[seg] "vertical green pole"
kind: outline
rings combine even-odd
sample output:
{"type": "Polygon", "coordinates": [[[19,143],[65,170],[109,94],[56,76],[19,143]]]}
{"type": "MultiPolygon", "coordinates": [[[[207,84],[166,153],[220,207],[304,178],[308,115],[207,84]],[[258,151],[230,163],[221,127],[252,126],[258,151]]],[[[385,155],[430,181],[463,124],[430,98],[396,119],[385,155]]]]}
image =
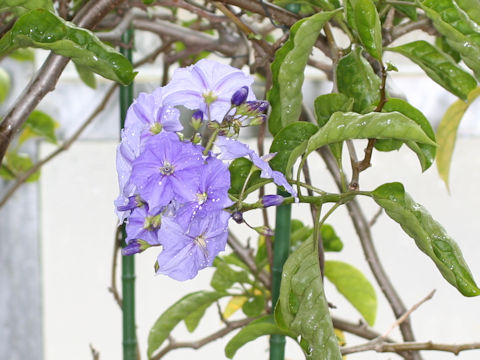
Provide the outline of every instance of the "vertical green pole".
{"type": "MultiPolygon", "coordinates": [[[[123,360],[137,360],[137,349],[135,311],[135,277],[134,256],[122,256],[122,292],[123,300],[122,304],[123,324],[123,360]]],[[[133,84],[126,86],[120,86],[119,101],[120,99],[120,120],[121,128],[123,128],[127,111],[133,100],[133,84]]],[[[132,44],[133,36],[133,29],[128,29],[122,36],[122,42],[125,44],[132,44]]],[[[121,48],[121,52],[131,63],[132,59],[132,50],[130,46],[129,48],[121,48]]],[[[125,229],[125,225],[122,225],[122,246],[126,246],[125,241],[126,236],[125,229]]]]}
{"type": "MultiPolygon", "coordinates": [[[[276,208],[275,238],[274,242],[273,263],[272,273],[273,275],[272,292],[272,308],[274,309],[279,297],[283,266],[289,254],[290,237],[291,217],[291,205],[281,205],[276,208]]],[[[281,335],[272,335],[270,338],[270,360],[284,360],[285,344],[285,337],[281,335]]],[[[289,196],[291,195],[282,191],[278,191],[278,194],[284,196],[289,196]]]]}

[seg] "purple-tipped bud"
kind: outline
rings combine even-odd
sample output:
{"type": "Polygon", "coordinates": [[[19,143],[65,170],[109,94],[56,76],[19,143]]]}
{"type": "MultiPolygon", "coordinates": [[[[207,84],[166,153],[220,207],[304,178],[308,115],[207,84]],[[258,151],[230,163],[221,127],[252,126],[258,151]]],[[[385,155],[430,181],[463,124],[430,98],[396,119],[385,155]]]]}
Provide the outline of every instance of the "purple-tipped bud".
{"type": "Polygon", "coordinates": [[[268,109],[269,105],[268,101],[260,100],[258,101],[250,101],[246,102],[249,111],[253,112],[254,111],[259,113],[263,113],[264,112],[268,109]]]}
{"type": "Polygon", "coordinates": [[[128,203],[124,205],[118,206],[117,205],[117,210],[120,211],[124,211],[133,210],[134,208],[143,206],[144,204],[139,197],[135,195],[136,196],[130,196],[128,199],[128,203]]]}
{"type": "Polygon", "coordinates": [[[260,114],[260,115],[252,119],[249,124],[251,126],[255,126],[263,124],[266,120],[267,119],[267,115],[263,114],[260,114]]]}
{"type": "Polygon", "coordinates": [[[245,102],[247,98],[248,94],[249,91],[247,86],[243,86],[232,95],[231,100],[231,104],[234,106],[239,106],[245,102]]]}
{"type": "Polygon", "coordinates": [[[203,112],[200,110],[198,110],[194,112],[192,116],[192,127],[196,130],[197,130],[201,127],[203,120],[203,112]]]}
{"type": "Polygon", "coordinates": [[[264,195],[261,201],[264,207],[277,206],[282,204],[285,198],[280,195],[264,195]]]}
{"type": "Polygon", "coordinates": [[[236,212],[232,214],[232,219],[239,224],[243,223],[243,216],[241,212],[236,212]]]}
{"type": "Polygon", "coordinates": [[[132,255],[143,252],[145,250],[150,247],[152,246],[145,241],[140,239],[132,239],[134,240],[130,240],[128,244],[122,250],[122,255],[127,256],[132,255]]]}

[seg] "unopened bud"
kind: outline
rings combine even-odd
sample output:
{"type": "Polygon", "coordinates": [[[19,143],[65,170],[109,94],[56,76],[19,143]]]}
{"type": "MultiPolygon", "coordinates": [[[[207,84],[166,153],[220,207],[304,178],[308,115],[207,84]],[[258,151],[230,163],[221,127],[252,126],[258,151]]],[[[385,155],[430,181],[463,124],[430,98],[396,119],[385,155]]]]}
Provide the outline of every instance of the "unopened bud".
{"type": "Polygon", "coordinates": [[[255,231],[261,235],[270,237],[274,236],[274,231],[269,228],[266,226],[261,226],[253,228],[255,231]]]}
{"type": "Polygon", "coordinates": [[[234,106],[239,106],[245,102],[247,98],[249,90],[247,86],[243,86],[232,95],[231,100],[231,104],[234,106]]]}
{"type": "Polygon", "coordinates": [[[247,101],[246,104],[248,106],[248,110],[252,112],[254,111],[260,113],[262,113],[268,109],[269,105],[268,101],[262,100],[258,100],[260,101],[247,101]]]}
{"type": "Polygon", "coordinates": [[[264,114],[262,114],[256,117],[251,120],[250,119],[249,125],[254,126],[260,125],[264,123],[266,120],[267,116],[264,114]]]}
{"type": "Polygon", "coordinates": [[[277,206],[282,204],[285,198],[280,195],[266,195],[262,197],[262,200],[261,200],[264,207],[277,206]]]}
{"type": "Polygon", "coordinates": [[[203,120],[203,112],[200,110],[198,110],[193,113],[191,122],[192,126],[195,130],[197,130],[201,127],[203,120]]]}
{"type": "Polygon", "coordinates": [[[148,248],[152,246],[145,241],[140,239],[134,239],[129,242],[122,250],[122,255],[127,256],[133,255],[137,253],[141,253],[142,252],[148,248]]]}
{"type": "Polygon", "coordinates": [[[242,213],[237,211],[238,212],[233,213],[232,215],[232,219],[239,224],[243,223],[243,217],[242,213]]]}

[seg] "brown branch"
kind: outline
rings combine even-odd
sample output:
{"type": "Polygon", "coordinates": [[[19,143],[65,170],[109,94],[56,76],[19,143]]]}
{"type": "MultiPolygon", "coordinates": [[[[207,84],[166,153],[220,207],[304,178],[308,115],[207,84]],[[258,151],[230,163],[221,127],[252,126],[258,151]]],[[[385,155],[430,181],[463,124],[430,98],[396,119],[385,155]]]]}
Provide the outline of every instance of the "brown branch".
{"type": "Polygon", "coordinates": [[[117,304],[119,305],[120,309],[122,309],[123,303],[122,298],[118,290],[116,282],[116,278],[118,255],[120,251],[122,240],[123,240],[122,227],[118,226],[115,233],[113,253],[112,259],[111,278],[111,285],[108,289],[112,294],[117,304]]]}
{"type": "Polygon", "coordinates": [[[437,31],[434,27],[431,20],[429,18],[423,17],[416,21],[409,22],[395,26],[392,30],[392,41],[412,31],[417,30],[421,30],[431,35],[438,35],[437,31]]]}
{"type": "MultiPolygon", "coordinates": [[[[382,335],[362,322],[356,323],[349,322],[349,321],[332,316],[332,321],[334,328],[341,330],[366,339],[372,340],[377,338],[382,335]]],[[[394,340],[387,337],[383,339],[387,342],[394,342],[394,340]]]]}
{"type": "Polygon", "coordinates": [[[448,344],[434,343],[429,341],[427,342],[407,342],[401,343],[371,342],[354,346],[341,348],[342,355],[346,355],[356,353],[368,351],[385,352],[393,352],[397,353],[413,351],[437,351],[450,352],[456,355],[463,351],[472,350],[480,350],[480,343],[452,344],[448,344]]]}
{"type": "Polygon", "coordinates": [[[100,353],[94,348],[92,344],[89,344],[90,351],[92,356],[92,360],[99,360],[100,358],[100,353]]]}
{"type": "Polygon", "coordinates": [[[210,343],[224,336],[237,329],[247,325],[255,319],[251,318],[248,318],[235,321],[228,322],[228,324],[223,328],[215,332],[210,335],[196,341],[186,342],[177,342],[170,338],[170,342],[167,346],[154,356],[150,360],[158,360],[162,358],[169,352],[175,349],[182,348],[187,348],[198,349],[209,343],[210,343]]]}
{"type": "Polygon", "coordinates": [[[154,4],[157,5],[169,7],[182,8],[191,12],[195,14],[200,17],[207,19],[211,23],[220,23],[225,21],[227,17],[223,16],[216,15],[198,4],[194,4],[193,2],[189,2],[181,0],[159,0],[154,4]]]}
{"type": "MultiPolygon", "coordinates": [[[[9,145],[14,136],[26,120],[28,116],[36,107],[46,94],[54,90],[55,86],[69,59],[51,52],[32,80],[27,86],[7,114],[0,124],[0,163],[1,163],[9,145]]],[[[91,29],[111,10],[126,0],[99,0],[88,2],[73,19],[73,23],[79,26],[87,29],[91,29]]]]}
{"type": "Polygon", "coordinates": [[[233,249],[235,253],[247,266],[250,270],[254,276],[258,277],[260,281],[267,289],[271,289],[271,280],[268,274],[264,271],[258,269],[253,258],[251,250],[244,247],[236,237],[233,233],[229,232],[228,237],[228,242],[229,246],[233,249]]]}

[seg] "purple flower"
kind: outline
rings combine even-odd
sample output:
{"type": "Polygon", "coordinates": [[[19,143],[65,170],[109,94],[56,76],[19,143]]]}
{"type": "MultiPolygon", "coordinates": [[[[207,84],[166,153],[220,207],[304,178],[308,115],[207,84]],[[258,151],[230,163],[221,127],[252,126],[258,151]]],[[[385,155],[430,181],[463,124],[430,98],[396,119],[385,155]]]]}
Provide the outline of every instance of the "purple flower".
{"type": "MultiPolygon", "coordinates": [[[[260,177],[265,178],[272,178],[275,184],[282,186],[294,197],[297,198],[297,194],[293,187],[288,182],[285,177],[281,172],[272,170],[267,161],[266,161],[259,156],[245,144],[231,138],[219,136],[214,144],[221,149],[218,158],[222,160],[231,160],[248,155],[255,166],[259,168],[261,171],[260,177]]],[[[276,154],[269,154],[265,156],[270,159],[276,154]]]]}
{"type": "Polygon", "coordinates": [[[133,103],[128,110],[125,122],[125,131],[129,136],[130,145],[137,153],[142,150],[141,146],[151,136],[159,133],[163,130],[171,132],[176,132],[184,129],[179,120],[180,114],[179,110],[167,104],[163,104],[163,88],[159,87],[152,94],[140,93],[138,97],[133,103]]]}
{"type": "Polygon", "coordinates": [[[230,214],[225,211],[221,211],[218,216],[212,216],[199,220],[193,221],[187,234],[185,232],[183,227],[177,223],[171,218],[164,218],[161,231],[164,249],[157,259],[158,269],[156,274],[164,274],[176,280],[184,281],[192,278],[196,276],[199,270],[212,265],[214,259],[220,251],[225,249],[228,234],[227,229],[230,214]]]}
{"type": "Polygon", "coordinates": [[[261,200],[264,207],[277,206],[282,204],[284,200],[284,198],[280,195],[266,195],[262,197],[262,200],[261,200]]]}
{"type": "Polygon", "coordinates": [[[195,193],[198,187],[200,169],[204,163],[201,148],[188,142],[181,142],[176,134],[167,132],[163,132],[154,136],[146,143],[145,148],[138,158],[133,161],[130,182],[136,186],[137,191],[140,196],[148,205],[153,212],[158,212],[160,208],[170,203],[174,198],[178,201],[192,201],[195,197],[195,193]]]}
{"type": "Polygon", "coordinates": [[[153,215],[148,212],[148,206],[145,205],[134,209],[128,218],[126,229],[127,236],[126,239],[127,245],[133,240],[142,240],[151,245],[161,245],[157,234],[161,224],[162,215],[160,214],[153,215]]]}
{"type": "Polygon", "coordinates": [[[241,86],[246,86],[249,90],[247,100],[256,100],[250,86],[254,79],[244,74],[241,70],[214,61],[203,59],[189,67],[176,69],[169,84],[165,85],[163,94],[164,104],[173,105],[182,105],[192,110],[198,109],[205,113],[210,120],[214,120],[221,122],[231,107],[231,97],[241,86]]]}
{"type": "Polygon", "coordinates": [[[230,187],[230,173],[227,166],[221,161],[210,156],[207,160],[205,165],[200,170],[200,177],[194,200],[186,202],[178,211],[176,220],[181,224],[185,226],[192,221],[194,217],[203,218],[210,214],[217,212],[234,204],[228,197],[228,190],[230,187]]]}

